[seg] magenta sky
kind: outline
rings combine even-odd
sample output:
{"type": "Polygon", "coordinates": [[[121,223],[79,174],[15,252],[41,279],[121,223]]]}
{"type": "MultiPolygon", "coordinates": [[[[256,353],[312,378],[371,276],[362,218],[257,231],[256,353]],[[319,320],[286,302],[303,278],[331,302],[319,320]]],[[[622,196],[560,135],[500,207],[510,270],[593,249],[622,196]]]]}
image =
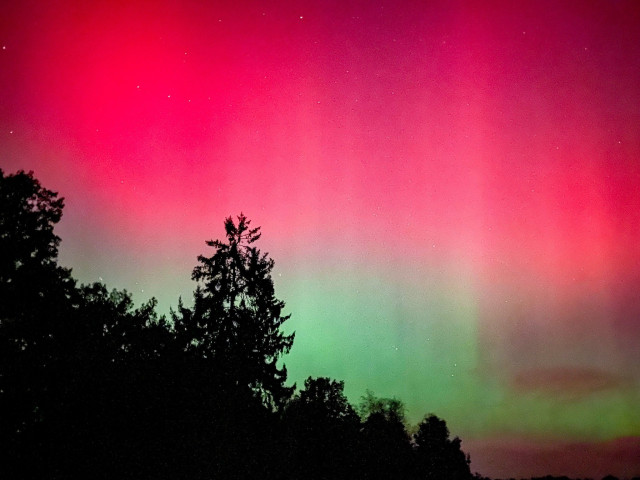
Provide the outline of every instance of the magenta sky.
{"type": "Polygon", "coordinates": [[[263,245],[276,261],[276,289],[293,315],[290,325],[298,334],[287,363],[293,380],[319,374],[344,379],[353,402],[368,388],[380,395],[399,397],[406,401],[412,423],[429,411],[444,417],[472,456],[472,469],[493,476],[640,474],[640,129],[640,7],[637,2],[544,2],[292,1],[90,2],[63,0],[14,2],[0,8],[0,166],[7,172],[32,169],[45,186],[62,192],[68,206],[58,232],[62,237],[61,259],[84,283],[102,278],[111,287],[128,288],[139,302],[156,295],[164,312],[191,293],[190,272],[207,239],[221,236],[223,217],[242,211],[264,228],[263,245]]]}

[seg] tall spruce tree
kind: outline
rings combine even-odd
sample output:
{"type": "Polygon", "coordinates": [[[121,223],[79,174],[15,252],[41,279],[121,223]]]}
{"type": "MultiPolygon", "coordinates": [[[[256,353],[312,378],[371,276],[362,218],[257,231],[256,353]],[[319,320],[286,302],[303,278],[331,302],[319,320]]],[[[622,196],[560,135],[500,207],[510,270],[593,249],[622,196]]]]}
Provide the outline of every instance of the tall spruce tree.
{"type": "Polygon", "coordinates": [[[291,395],[292,389],[285,386],[287,375],[286,367],[277,365],[279,358],[290,350],[295,334],[286,335],[281,328],[290,315],[283,315],[284,302],[275,297],[274,285],[271,274],[275,262],[253,245],[261,236],[260,227],[250,228],[250,221],[242,213],[237,218],[237,224],[230,216],[224,221],[226,241],[214,240],[205,242],[215,250],[212,256],[198,256],[199,265],[193,269],[192,278],[199,283],[194,295],[195,299],[193,311],[180,306],[179,314],[173,314],[177,332],[185,340],[186,348],[214,366],[217,381],[226,389],[241,391],[246,388],[260,397],[266,404],[275,405],[291,395]]]}

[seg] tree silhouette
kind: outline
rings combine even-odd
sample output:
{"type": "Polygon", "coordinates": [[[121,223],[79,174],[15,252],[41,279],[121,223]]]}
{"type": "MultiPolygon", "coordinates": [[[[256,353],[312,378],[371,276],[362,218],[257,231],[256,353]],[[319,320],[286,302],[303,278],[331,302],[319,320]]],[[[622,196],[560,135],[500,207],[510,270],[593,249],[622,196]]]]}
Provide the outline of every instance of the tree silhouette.
{"type": "Polygon", "coordinates": [[[471,478],[469,466],[470,462],[469,457],[460,449],[461,441],[457,436],[452,441],[449,437],[449,432],[445,421],[430,413],[420,424],[414,437],[418,474],[419,478],[438,480],[466,480],[471,478]]]}
{"type": "Polygon", "coordinates": [[[57,266],[57,256],[60,239],[53,232],[54,225],[61,219],[63,202],[56,193],[42,187],[32,174],[22,171],[6,177],[0,169],[0,410],[2,418],[0,422],[0,462],[8,469],[22,465],[35,472],[39,467],[49,462],[46,446],[47,430],[45,421],[52,412],[61,353],[59,339],[65,332],[75,285],[68,270],[57,266]]]}
{"type": "Polygon", "coordinates": [[[58,395],[58,441],[63,448],[58,449],[58,456],[64,473],[74,472],[79,475],[108,478],[137,472],[141,475],[169,452],[166,440],[173,432],[167,426],[167,362],[172,346],[171,335],[162,317],[156,316],[154,299],[135,309],[129,293],[116,290],[108,291],[104,285],[96,283],[79,289],[77,305],[72,317],[73,328],[63,340],[65,345],[63,358],[66,365],[56,382],[65,387],[58,395]],[[115,456],[119,462],[112,462],[115,456]]]}
{"type": "Polygon", "coordinates": [[[174,387],[172,402],[185,417],[176,423],[184,448],[180,454],[191,459],[184,462],[198,465],[194,474],[224,478],[282,477],[290,466],[285,464],[282,449],[284,441],[276,407],[282,406],[289,399],[294,388],[285,386],[287,375],[286,368],[277,362],[292,346],[294,335],[287,335],[280,329],[289,316],[282,315],[284,303],[276,298],[271,273],[275,262],[254,246],[260,235],[260,228],[250,228],[250,221],[241,213],[236,222],[230,217],[225,220],[225,240],[211,240],[206,243],[215,250],[211,256],[199,256],[191,277],[198,282],[194,295],[194,305],[191,309],[179,302],[177,310],[171,312],[173,337],[177,346],[171,383],[174,387]]]}
{"type": "Polygon", "coordinates": [[[60,240],[53,230],[62,217],[63,201],[56,193],[46,189],[29,173],[21,172],[6,176],[0,171],[0,419],[0,462],[4,478],[113,478],[152,458],[149,439],[159,438],[158,421],[162,416],[154,397],[160,390],[159,359],[166,354],[172,341],[169,329],[155,313],[155,299],[135,310],[129,293],[114,290],[109,293],[101,283],[77,288],[69,270],[58,266],[57,257],[60,240]]]}
{"type": "Polygon", "coordinates": [[[363,426],[363,438],[364,446],[363,451],[364,469],[362,473],[362,478],[371,478],[404,479],[411,478],[412,470],[412,449],[409,436],[406,429],[404,407],[403,403],[399,399],[377,398],[368,390],[359,406],[360,414],[365,418],[363,426]]]}
{"type": "Polygon", "coordinates": [[[405,406],[401,400],[394,398],[383,398],[377,397],[368,389],[358,405],[358,411],[361,417],[365,420],[372,415],[377,415],[392,423],[405,424],[405,406]]]}
{"type": "Polygon", "coordinates": [[[226,239],[206,242],[214,251],[210,257],[200,255],[191,277],[198,282],[192,309],[179,302],[169,321],[156,314],[154,298],[136,309],[127,291],[109,290],[101,282],[77,287],[70,271],[57,265],[59,238],[53,230],[61,218],[64,200],[40,185],[30,172],[5,176],[0,169],[0,473],[3,478],[78,479],[82,478],[227,479],[322,479],[457,480],[484,479],[478,474],[472,476],[459,437],[451,438],[445,421],[431,414],[423,419],[412,438],[407,432],[403,402],[394,398],[379,398],[368,391],[356,411],[344,395],[344,383],[324,377],[306,379],[302,390],[292,398],[294,387],[286,387],[287,369],[277,363],[291,348],[295,336],[281,331],[289,316],[282,314],[284,303],[276,298],[271,273],[275,262],[254,246],[261,234],[244,215],[224,220],[226,239]]]}
{"type": "Polygon", "coordinates": [[[295,334],[285,335],[281,330],[281,325],[290,317],[281,315],[284,303],[276,298],[271,272],[275,262],[253,245],[260,237],[260,227],[250,228],[250,221],[241,213],[237,218],[237,225],[230,216],[225,221],[226,242],[216,239],[206,243],[215,250],[212,256],[198,256],[199,265],[194,268],[192,278],[200,283],[194,294],[194,310],[181,306],[179,312],[173,314],[176,330],[185,343],[185,348],[208,361],[214,366],[218,376],[217,380],[224,389],[249,389],[258,395],[268,404],[277,405],[290,396],[293,389],[284,386],[287,376],[286,368],[277,366],[277,360],[291,349],[295,334]]]}
{"type": "Polygon", "coordinates": [[[332,380],[326,377],[320,377],[316,378],[308,377],[304,383],[304,388],[292,403],[292,407],[305,412],[305,416],[312,418],[316,418],[320,421],[335,422],[352,422],[357,420],[357,414],[349,402],[344,394],[344,382],[340,381],[332,380]]]}
{"type": "Polygon", "coordinates": [[[294,465],[293,478],[324,479],[342,479],[357,478],[360,468],[358,462],[359,436],[360,420],[344,394],[344,382],[322,377],[316,378],[308,377],[304,383],[304,388],[289,404],[286,411],[286,418],[289,425],[289,441],[290,463],[294,465]]]}

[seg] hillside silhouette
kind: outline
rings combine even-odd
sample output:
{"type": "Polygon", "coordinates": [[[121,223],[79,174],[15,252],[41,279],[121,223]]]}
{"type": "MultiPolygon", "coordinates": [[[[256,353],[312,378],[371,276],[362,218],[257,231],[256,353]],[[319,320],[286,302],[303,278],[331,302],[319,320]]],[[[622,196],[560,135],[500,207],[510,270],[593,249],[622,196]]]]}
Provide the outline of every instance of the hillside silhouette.
{"type": "Polygon", "coordinates": [[[199,256],[191,277],[197,282],[192,308],[180,302],[168,317],[157,315],[155,299],[136,308],[127,291],[109,290],[101,283],[79,286],[69,270],[57,264],[60,239],[53,230],[64,209],[64,200],[42,186],[32,173],[5,174],[0,170],[0,433],[0,476],[4,479],[190,479],[370,479],[451,480],[484,479],[480,474],[471,475],[469,456],[461,449],[461,438],[451,436],[445,420],[429,413],[413,431],[408,428],[402,402],[366,393],[356,408],[344,396],[344,382],[328,378],[307,378],[299,390],[287,384],[287,370],[282,361],[295,339],[281,330],[289,316],[283,314],[284,302],[276,297],[271,272],[275,262],[256,247],[261,232],[243,215],[224,220],[225,239],[208,241],[210,256],[199,256]]]}

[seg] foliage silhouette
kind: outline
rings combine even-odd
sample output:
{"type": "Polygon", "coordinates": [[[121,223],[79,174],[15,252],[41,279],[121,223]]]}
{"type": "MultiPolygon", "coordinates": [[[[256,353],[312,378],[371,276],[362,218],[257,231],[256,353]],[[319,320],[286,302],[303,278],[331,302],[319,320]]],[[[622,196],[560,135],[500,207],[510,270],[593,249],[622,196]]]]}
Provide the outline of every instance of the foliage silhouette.
{"type": "Polygon", "coordinates": [[[37,465],[47,461],[47,453],[41,444],[46,440],[45,420],[53,407],[49,400],[55,387],[51,380],[56,377],[62,352],[57,339],[66,331],[71,298],[74,291],[74,284],[69,271],[56,265],[60,238],[53,233],[54,226],[61,218],[64,202],[56,193],[42,187],[32,174],[21,171],[16,174],[6,176],[0,169],[0,409],[2,420],[0,424],[0,462],[9,468],[19,463],[29,463],[36,469],[37,465]],[[39,462],[27,462],[37,455],[39,462]]]}
{"type": "Polygon", "coordinates": [[[286,418],[289,430],[288,435],[289,440],[290,464],[295,466],[293,478],[304,478],[313,479],[330,478],[339,479],[356,478],[361,468],[358,457],[353,455],[358,449],[360,422],[357,414],[344,395],[344,382],[335,381],[325,377],[316,378],[308,377],[304,383],[304,389],[287,405],[286,418]]]}
{"type": "Polygon", "coordinates": [[[412,447],[405,423],[405,408],[403,403],[397,399],[377,398],[372,392],[367,391],[359,406],[359,410],[364,419],[362,432],[363,452],[363,478],[372,479],[382,478],[397,479],[405,479],[412,478],[413,469],[412,460],[412,447]]]}
{"type": "Polygon", "coordinates": [[[362,418],[366,420],[369,417],[374,414],[382,416],[387,422],[404,424],[406,420],[405,417],[405,406],[401,400],[394,398],[383,398],[377,397],[368,389],[358,405],[358,412],[362,418]]]}
{"type": "Polygon", "coordinates": [[[185,343],[185,348],[210,362],[217,375],[216,380],[222,388],[249,389],[259,395],[265,403],[274,406],[280,404],[291,395],[293,388],[285,386],[287,374],[286,366],[278,367],[277,360],[291,349],[295,334],[285,335],[280,327],[290,317],[281,315],[285,303],[276,298],[271,272],[275,262],[253,245],[260,237],[260,227],[250,228],[250,221],[241,213],[237,218],[237,225],[230,216],[225,221],[226,242],[214,239],[206,243],[215,250],[211,257],[198,256],[199,265],[194,268],[192,278],[200,283],[194,294],[194,307],[192,311],[182,305],[172,316],[177,331],[185,343]]]}
{"type": "Polygon", "coordinates": [[[169,321],[156,313],[154,298],[137,309],[127,291],[109,290],[101,283],[77,286],[70,270],[57,265],[59,240],[53,228],[61,219],[64,202],[56,193],[42,187],[30,172],[6,175],[0,169],[0,477],[8,479],[228,479],[439,479],[446,480],[489,479],[469,472],[470,458],[462,451],[459,437],[450,438],[445,421],[431,414],[420,423],[413,437],[408,434],[403,402],[366,393],[356,410],[346,399],[343,382],[324,377],[306,379],[300,392],[286,385],[287,370],[277,364],[293,345],[294,335],[281,331],[288,316],[281,314],[285,303],[276,298],[272,278],[273,260],[254,246],[261,234],[244,215],[224,220],[226,239],[206,242],[215,249],[212,257],[200,256],[191,276],[198,282],[192,309],[179,302],[169,321]]]}
{"type": "Polygon", "coordinates": [[[423,474],[422,478],[437,480],[437,479],[448,480],[468,479],[471,475],[469,466],[470,458],[461,451],[461,440],[457,437],[450,439],[449,432],[445,421],[430,413],[418,426],[418,430],[414,435],[414,440],[418,470],[423,474]]]}

